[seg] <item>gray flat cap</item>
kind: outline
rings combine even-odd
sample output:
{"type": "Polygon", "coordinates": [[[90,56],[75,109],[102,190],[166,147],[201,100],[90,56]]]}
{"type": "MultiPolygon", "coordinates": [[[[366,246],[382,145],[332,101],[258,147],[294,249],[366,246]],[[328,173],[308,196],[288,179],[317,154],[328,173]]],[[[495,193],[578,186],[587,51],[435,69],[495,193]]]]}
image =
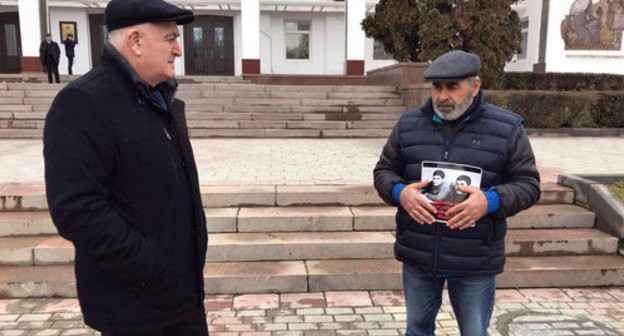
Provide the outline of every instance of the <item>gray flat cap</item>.
{"type": "Polygon", "coordinates": [[[477,55],[459,50],[448,52],[438,57],[433,61],[423,75],[427,81],[440,80],[444,80],[448,81],[455,80],[461,80],[478,75],[481,68],[481,60],[477,55]]]}

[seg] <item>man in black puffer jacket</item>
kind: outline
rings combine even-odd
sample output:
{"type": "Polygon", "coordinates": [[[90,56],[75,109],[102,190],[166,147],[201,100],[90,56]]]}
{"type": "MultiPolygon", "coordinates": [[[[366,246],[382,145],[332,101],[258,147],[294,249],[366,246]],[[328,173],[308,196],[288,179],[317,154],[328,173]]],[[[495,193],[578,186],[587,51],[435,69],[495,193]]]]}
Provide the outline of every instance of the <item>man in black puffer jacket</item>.
{"type": "Polygon", "coordinates": [[[374,171],[375,186],[380,196],[390,205],[398,206],[395,257],[403,263],[403,280],[407,310],[407,336],[434,336],[436,314],[441,304],[442,290],[447,280],[450,298],[462,336],[485,336],[487,332],[495,297],[495,276],[503,271],[505,255],[506,218],[537,203],[540,194],[539,176],[530,144],[522,125],[523,120],[520,116],[485,102],[478,74],[481,68],[481,60],[476,55],[460,51],[453,51],[438,57],[425,72],[425,78],[432,83],[432,96],[423,107],[406,112],[397,123],[386,144],[374,171]],[[428,187],[429,182],[421,177],[423,161],[437,161],[442,165],[451,163],[478,167],[481,172],[481,189],[459,186],[459,190],[469,195],[466,200],[452,207],[442,215],[451,217],[446,223],[435,219],[438,210],[419,193],[428,187]]]}
{"type": "Polygon", "coordinates": [[[104,47],[101,64],[70,84],[57,95],[47,117],[44,132],[44,150],[47,197],[52,218],[61,235],[75,245],[75,269],[78,296],[86,324],[109,335],[208,335],[203,302],[204,298],[203,270],[207,245],[207,235],[196,167],[187,131],[183,102],[174,98],[176,89],[174,59],[182,55],[177,24],[190,23],[194,18],[193,13],[159,0],[111,0],[105,14],[110,37],[104,47]]]}

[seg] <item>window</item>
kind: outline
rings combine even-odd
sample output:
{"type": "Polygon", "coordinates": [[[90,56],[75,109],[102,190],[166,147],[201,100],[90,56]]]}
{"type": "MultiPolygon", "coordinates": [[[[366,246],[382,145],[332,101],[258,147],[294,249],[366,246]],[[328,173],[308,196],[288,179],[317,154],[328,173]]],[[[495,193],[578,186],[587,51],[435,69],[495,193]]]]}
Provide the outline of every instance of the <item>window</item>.
{"type": "Polygon", "coordinates": [[[522,40],[521,44],[522,52],[518,55],[518,59],[526,59],[527,55],[528,41],[529,22],[528,18],[521,20],[521,28],[522,40]]]}
{"type": "Polygon", "coordinates": [[[384,48],[382,43],[375,40],[374,42],[373,59],[376,60],[393,60],[393,58],[392,54],[386,52],[384,48]]]}
{"type": "Polygon", "coordinates": [[[285,31],[286,59],[291,60],[306,60],[310,59],[310,33],[311,21],[285,21],[285,31]]]}
{"type": "Polygon", "coordinates": [[[16,29],[16,25],[12,24],[5,24],[5,32],[6,50],[6,55],[9,57],[13,57],[18,56],[17,38],[16,29]]]}

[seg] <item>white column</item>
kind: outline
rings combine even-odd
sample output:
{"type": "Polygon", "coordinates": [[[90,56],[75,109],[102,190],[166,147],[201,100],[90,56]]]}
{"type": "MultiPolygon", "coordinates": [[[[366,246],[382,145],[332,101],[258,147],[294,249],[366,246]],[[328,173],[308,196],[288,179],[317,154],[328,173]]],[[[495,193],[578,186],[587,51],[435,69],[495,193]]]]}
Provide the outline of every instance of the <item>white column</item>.
{"type": "Polygon", "coordinates": [[[241,0],[241,15],[242,37],[242,52],[243,74],[260,74],[260,0],[241,0]]]}
{"type": "Polygon", "coordinates": [[[42,33],[42,23],[40,14],[42,9],[39,0],[18,0],[18,7],[20,24],[20,28],[22,52],[22,57],[39,57],[39,45],[43,38],[42,33]]]}
{"type": "Polygon", "coordinates": [[[365,45],[366,37],[361,25],[366,15],[366,0],[346,0],[346,37],[347,75],[363,75],[365,55],[365,45]]]}

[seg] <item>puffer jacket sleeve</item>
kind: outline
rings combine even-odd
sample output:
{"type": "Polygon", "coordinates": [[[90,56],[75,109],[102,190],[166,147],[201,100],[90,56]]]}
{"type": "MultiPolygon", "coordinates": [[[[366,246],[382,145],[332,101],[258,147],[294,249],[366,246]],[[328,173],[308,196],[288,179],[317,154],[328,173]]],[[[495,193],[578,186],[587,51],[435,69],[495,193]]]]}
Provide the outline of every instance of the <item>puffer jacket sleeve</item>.
{"type": "Polygon", "coordinates": [[[408,184],[401,175],[401,155],[400,150],[398,124],[397,124],[391,133],[383,149],[379,159],[374,169],[374,185],[380,197],[388,204],[394,206],[399,206],[392,196],[392,191],[395,185],[399,183],[408,184]]]}
{"type": "Polygon", "coordinates": [[[505,173],[506,179],[506,183],[494,187],[500,198],[500,209],[494,215],[506,217],[512,216],[519,212],[528,208],[535,204],[539,200],[540,194],[540,176],[536,166],[536,160],[530,143],[527,135],[522,125],[520,125],[510,143],[508,150],[508,159],[505,173]]]}

